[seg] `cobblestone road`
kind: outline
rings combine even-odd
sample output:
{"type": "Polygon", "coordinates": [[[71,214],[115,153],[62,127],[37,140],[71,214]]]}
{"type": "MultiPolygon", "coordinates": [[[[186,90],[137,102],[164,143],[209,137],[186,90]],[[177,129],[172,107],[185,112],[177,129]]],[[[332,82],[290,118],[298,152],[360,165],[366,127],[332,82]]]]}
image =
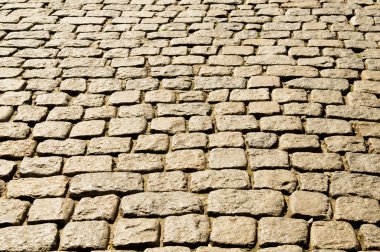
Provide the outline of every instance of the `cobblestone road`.
{"type": "Polygon", "coordinates": [[[0,251],[103,251],[108,250],[154,252],[302,252],[375,251],[380,249],[380,1],[372,0],[48,0],[0,0],[0,251]]]}

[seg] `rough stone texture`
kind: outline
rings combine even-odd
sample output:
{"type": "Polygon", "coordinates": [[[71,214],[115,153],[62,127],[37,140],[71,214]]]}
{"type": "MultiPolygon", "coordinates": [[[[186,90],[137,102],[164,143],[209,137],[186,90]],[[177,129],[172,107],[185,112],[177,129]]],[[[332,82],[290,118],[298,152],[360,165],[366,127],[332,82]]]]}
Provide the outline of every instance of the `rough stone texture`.
{"type": "Polygon", "coordinates": [[[189,214],[191,215],[176,216],[172,216],[165,218],[164,223],[164,231],[163,229],[164,241],[163,239],[164,244],[198,244],[207,243],[209,236],[209,223],[205,215],[201,215],[189,214]]]}
{"type": "Polygon", "coordinates": [[[294,219],[282,217],[265,217],[260,219],[258,227],[258,242],[260,246],[280,245],[285,244],[297,244],[301,245],[306,244],[307,240],[308,232],[307,222],[304,220],[294,219]]]}
{"type": "Polygon", "coordinates": [[[103,221],[85,221],[81,222],[69,222],[64,228],[62,232],[61,245],[63,250],[80,249],[106,249],[109,237],[109,227],[107,222],[103,221]]]}
{"type": "Polygon", "coordinates": [[[321,193],[315,192],[300,191],[296,191],[291,194],[289,198],[289,203],[288,205],[291,216],[298,217],[311,217],[317,219],[329,219],[331,214],[331,208],[329,200],[327,196],[321,193]]]}
{"type": "Polygon", "coordinates": [[[361,226],[359,230],[359,234],[362,239],[361,243],[363,248],[363,249],[367,250],[374,249],[380,249],[380,228],[374,225],[370,224],[365,224],[361,226]]]}
{"type": "Polygon", "coordinates": [[[26,201],[23,201],[15,199],[1,199],[0,202],[0,225],[4,226],[7,225],[20,225],[25,220],[27,211],[30,207],[30,203],[26,201]]]}
{"type": "Polygon", "coordinates": [[[284,205],[284,199],[281,193],[276,191],[268,190],[254,190],[250,191],[242,190],[224,189],[222,190],[213,191],[209,194],[208,201],[208,207],[207,211],[211,214],[222,215],[228,215],[243,214],[253,216],[279,216],[282,212],[284,205]]]}
{"type": "Polygon", "coordinates": [[[32,225],[24,226],[8,227],[0,229],[0,250],[5,251],[47,251],[52,249],[56,246],[58,239],[58,230],[56,224],[42,224],[40,225],[32,225]]]}
{"type": "Polygon", "coordinates": [[[379,0],[128,0],[124,1],[112,0],[1,0],[0,6],[0,233],[10,226],[19,226],[6,244],[0,244],[0,251],[99,251],[114,250],[154,252],[186,252],[309,251],[316,252],[380,250],[375,228],[366,224],[379,225],[380,175],[380,35],[379,0]],[[265,217],[279,217],[288,220],[306,220],[309,228],[317,221],[342,221],[351,224],[360,243],[352,247],[335,228],[315,246],[310,238],[288,243],[281,240],[294,234],[294,229],[269,227],[265,232],[289,230],[285,234],[262,244],[258,240],[256,226],[231,221],[254,218],[258,224],[265,217]],[[30,232],[40,236],[41,232],[31,230],[46,222],[57,225],[41,237],[59,236],[53,242],[45,243],[21,233],[30,232]],[[165,218],[182,217],[191,214],[198,216],[165,224],[165,218]],[[90,226],[87,222],[104,223],[103,236],[95,232],[98,225],[90,226]],[[330,248],[328,239],[344,239],[338,247],[330,248]],[[207,236],[203,225],[199,232],[196,223],[208,223],[207,236]],[[166,241],[164,229],[174,230],[166,241]],[[69,226],[76,235],[64,236],[69,226]],[[171,223],[180,223],[178,230],[171,223]]]}
{"type": "Polygon", "coordinates": [[[119,204],[119,198],[115,195],[110,194],[110,195],[101,196],[90,198],[92,197],[85,197],[80,200],[76,206],[73,215],[73,220],[79,221],[86,220],[106,220],[112,222],[115,218],[117,213],[117,209],[119,204]]]}
{"type": "Polygon", "coordinates": [[[113,244],[117,247],[129,247],[145,245],[148,246],[156,245],[159,241],[159,224],[158,220],[152,219],[121,219],[117,222],[114,233],[113,244]]]}
{"type": "Polygon", "coordinates": [[[161,216],[176,215],[190,213],[197,213],[201,212],[202,208],[202,203],[200,199],[196,196],[190,193],[184,192],[167,192],[161,193],[147,192],[136,194],[128,196],[123,197],[121,201],[120,209],[123,216],[161,216]]]}
{"type": "Polygon", "coordinates": [[[255,244],[256,234],[256,222],[253,218],[245,217],[231,217],[225,216],[216,218],[212,222],[212,231],[210,236],[210,240],[216,244],[242,246],[247,246],[255,244]]]}
{"type": "Polygon", "coordinates": [[[350,224],[346,222],[330,221],[317,221],[312,224],[310,234],[310,244],[312,248],[319,249],[340,249],[344,250],[357,249],[359,245],[354,230],[350,224]]]}

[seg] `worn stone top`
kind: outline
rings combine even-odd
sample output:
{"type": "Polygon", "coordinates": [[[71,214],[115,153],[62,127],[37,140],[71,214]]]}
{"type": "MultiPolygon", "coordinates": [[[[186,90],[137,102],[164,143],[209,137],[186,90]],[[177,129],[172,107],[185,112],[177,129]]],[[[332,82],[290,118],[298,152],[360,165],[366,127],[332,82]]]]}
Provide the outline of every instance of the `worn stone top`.
{"type": "Polygon", "coordinates": [[[380,0],[46,0],[0,0],[0,251],[123,251],[146,252],[275,252],[380,251],[380,0]]]}

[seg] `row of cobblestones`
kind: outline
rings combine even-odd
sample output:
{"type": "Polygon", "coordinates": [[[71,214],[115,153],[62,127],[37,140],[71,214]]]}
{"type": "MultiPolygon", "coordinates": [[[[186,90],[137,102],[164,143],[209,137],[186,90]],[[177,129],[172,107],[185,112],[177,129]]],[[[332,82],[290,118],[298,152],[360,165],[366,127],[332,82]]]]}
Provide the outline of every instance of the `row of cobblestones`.
{"type": "Polygon", "coordinates": [[[55,0],[0,0],[0,251],[63,251],[206,252],[302,252],[379,251],[380,244],[380,0],[55,0]]]}

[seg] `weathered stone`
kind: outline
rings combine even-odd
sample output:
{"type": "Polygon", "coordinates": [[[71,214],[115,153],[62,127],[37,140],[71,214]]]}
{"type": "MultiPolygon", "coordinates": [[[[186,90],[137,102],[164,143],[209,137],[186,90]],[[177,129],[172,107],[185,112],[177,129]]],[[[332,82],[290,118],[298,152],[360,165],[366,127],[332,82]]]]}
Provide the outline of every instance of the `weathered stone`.
{"type": "Polygon", "coordinates": [[[171,140],[171,146],[172,150],[185,149],[202,148],[206,148],[207,144],[207,135],[203,133],[180,133],[174,135],[171,140]]]}
{"type": "Polygon", "coordinates": [[[272,116],[268,117],[264,117],[260,119],[260,126],[261,130],[265,131],[274,132],[301,132],[303,129],[302,124],[300,118],[292,116],[272,116]]]}
{"type": "Polygon", "coordinates": [[[319,149],[320,145],[318,136],[314,135],[307,135],[291,134],[287,133],[289,134],[284,134],[280,136],[279,143],[279,148],[283,150],[290,151],[304,150],[319,149]]]}
{"type": "Polygon", "coordinates": [[[216,124],[216,128],[220,131],[248,131],[257,130],[258,128],[258,124],[254,116],[250,115],[224,115],[222,116],[215,116],[216,124]]]}
{"type": "Polygon", "coordinates": [[[73,214],[73,220],[79,221],[88,220],[105,220],[111,222],[116,218],[118,205],[119,205],[119,197],[111,194],[111,195],[100,196],[91,198],[89,197],[82,198],[78,203],[73,214]]]}
{"type": "Polygon", "coordinates": [[[105,128],[106,123],[102,120],[91,120],[89,121],[83,121],[78,123],[74,125],[70,133],[70,137],[75,138],[80,138],[95,137],[103,135],[105,128]]]}
{"type": "Polygon", "coordinates": [[[319,249],[340,249],[344,250],[357,249],[359,245],[354,230],[350,224],[345,222],[329,221],[317,221],[312,224],[310,234],[310,244],[312,248],[319,249]]]}
{"type": "Polygon", "coordinates": [[[3,139],[22,139],[27,138],[27,136],[29,133],[29,128],[27,124],[25,123],[20,123],[7,122],[3,123],[0,123],[0,138],[3,139]]]}
{"type": "Polygon", "coordinates": [[[56,197],[60,197],[64,196],[68,182],[68,178],[64,176],[51,176],[53,177],[39,178],[22,178],[17,180],[13,180],[8,183],[7,190],[7,196],[10,198],[35,198],[56,197]]]}
{"type": "Polygon", "coordinates": [[[70,195],[75,196],[100,195],[112,193],[119,194],[125,194],[137,192],[142,191],[143,184],[141,175],[140,174],[121,172],[104,172],[100,173],[91,173],[81,174],[74,176],[71,180],[69,190],[70,195]]]}
{"type": "Polygon", "coordinates": [[[292,154],[291,158],[292,166],[297,169],[305,171],[335,171],[343,169],[343,165],[341,160],[339,154],[333,153],[321,153],[301,152],[297,152],[292,154]]]}
{"type": "Polygon", "coordinates": [[[198,149],[193,149],[195,150],[181,150],[170,152],[167,154],[165,159],[166,163],[166,170],[170,171],[175,170],[200,170],[205,169],[206,164],[206,160],[205,155],[203,151],[198,149]]]}
{"type": "Polygon", "coordinates": [[[254,171],[253,175],[254,187],[256,189],[270,189],[277,190],[289,193],[292,193],[296,189],[297,183],[297,179],[295,175],[291,171],[278,169],[279,170],[262,170],[254,171]]]}
{"type": "Polygon", "coordinates": [[[118,162],[116,170],[119,171],[143,172],[159,171],[163,169],[164,168],[163,164],[162,159],[159,155],[151,154],[120,154],[119,157],[119,162],[118,162]]]}
{"type": "Polygon", "coordinates": [[[191,213],[200,213],[202,209],[202,203],[198,197],[190,193],[186,192],[164,192],[160,193],[148,192],[143,193],[135,194],[128,196],[123,197],[121,201],[121,214],[124,216],[134,216],[145,217],[160,216],[177,215],[191,213]]]}
{"type": "Polygon", "coordinates": [[[154,118],[151,123],[151,131],[154,132],[162,132],[170,134],[174,134],[182,132],[185,132],[186,128],[185,123],[185,119],[182,117],[161,117],[157,118],[154,118]]]}
{"type": "Polygon", "coordinates": [[[156,192],[175,191],[186,191],[187,187],[187,179],[184,173],[180,171],[172,171],[174,172],[158,173],[152,173],[148,175],[147,183],[147,187],[148,191],[156,192]]]}
{"type": "Polygon", "coordinates": [[[23,201],[15,199],[0,199],[0,224],[1,226],[8,225],[21,225],[24,221],[26,217],[27,212],[30,207],[30,203],[27,201],[23,201]]]}
{"type": "Polygon", "coordinates": [[[36,141],[27,139],[27,140],[4,141],[0,143],[0,157],[7,157],[16,158],[27,157],[32,156],[35,150],[37,145],[36,141]]]}
{"type": "Polygon", "coordinates": [[[117,222],[114,233],[113,242],[114,247],[122,247],[145,246],[149,246],[156,245],[159,241],[159,233],[160,229],[158,220],[152,219],[144,219],[141,218],[137,219],[121,219],[117,222]]]}
{"type": "Polygon", "coordinates": [[[274,146],[277,143],[278,139],[277,135],[273,133],[268,133],[259,132],[255,133],[247,133],[245,137],[245,140],[247,144],[249,147],[258,148],[270,148],[274,146]]]}
{"type": "Polygon", "coordinates": [[[377,200],[365,198],[357,197],[340,197],[336,200],[335,213],[334,218],[338,220],[353,222],[357,222],[378,223],[380,220],[380,206],[377,200]]]}
{"type": "Polygon", "coordinates": [[[5,179],[11,177],[11,176],[15,170],[16,166],[16,163],[12,161],[4,160],[0,159],[0,178],[5,179]]]}
{"type": "Polygon", "coordinates": [[[71,139],[68,139],[64,140],[46,140],[42,142],[41,141],[37,147],[37,153],[42,155],[46,154],[61,155],[67,156],[82,155],[85,153],[86,146],[86,142],[83,140],[71,139]]]}
{"type": "MultiPolygon", "coordinates": [[[[296,245],[283,245],[281,246],[266,248],[259,249],[258,252],[280,252],[284,251],[289,252],[302,252],[303,250],[302,248],[296,245]]],[[[331,252],[335,252],[333,251],[328,251],[331,252]]],[[[338,252],[342,252],[340,251],[335,251],[338,252]]],[[[323,251],[318,251],[321,252],[323,251]]]]}
{"type": "Polygon", "coordinates": [[[208,160],[209,162],[209,167],[212,169],[237,168],[245,168],[247,164],[247,160],[243,149],[235,148],[217,148],[210,151],[208,160]]]}
{"type": "Polygon", "coordinates": [[[80,222],[69,222],[64,228],[62,232],[61,240],[60,244],[61,244],[62,249],[66,250],[77,249],[106,249],[108,243],[109,235],[109,227],[107,222],[103,221],[84,221],[80,222]]]}
{"type": "Polygon", "coordinates": [[[288,168],[289,166],[289,160],[288,153],[284,151],[278,150],[255,149],[250,149],[248,153],[249,163],[250,166],[252,170],[263,169],[284,168],[288,168]]]}
{"type": "Polygon", "coordinates": [[[209,236],[209,223],[206,216],[202,215],[188,214],[190,215],[176,216],[172,216],[165,218],[164,223],[164,229],[163,234],[164,238],[163,240],[164,244],[202,244],[207,243],[209,236]]]}
{"type": "Polygon", "coordinates": [[[299,185],[301,190],[322,192],[324,193],[328,191],[328,179],[327,175],[319,173],[314,173],[306,172],[308,173],[303,173],[299,174],[299,185]]]}
{"type": "Polygon", "coordinates": [[[207,170],[203,171],[195,172],[191,174],[191,178],[189,184],[190,190],[193,192],[204,192],[219,189],[249,189],[250,185],[248,173],[246,171],[225,169],[225,170],[215,171],[217,170],[207,170]]]}
{"type": "Polygon", "coordinates": [[[131,139],[127,137],[101,137],[97,138],[92,138],[89,143],[88,146],[87,153],[90,154],[114,154],[118,153],[129,152],[131,148],[131,139]]]}
{"type": "Polygon", "coordinates": [[[364,143],[364,139],[359,137],[343,136],[331,136],[333,137],[328,137],[324,138],[324,140],[328,150],[331,152],[365,152],[366,148],[364,143]]]}
{"type": "Polygon", "coordinates": [[[51,138],[56,139],[65,139],[68,135],[71,129],[72,125],[70,122],[49,121],[44,121],[46,122],[38,123],[36,124],[33,130],[33,137],[37,139],[47,139],[51,138]]]}
{"type": "Polygon", "coordinates": [[[216,244],[225,245],[245,246],[254,245],[256,238],[256,222],[253,218],[245,217],[231,217],[225,216],[213,219],[211,230],[210,241],[216,244]]]}
{"type": "Polygon", "coordinates": [[[346,155],[347,163],[348,161],[349,170],[353,172],[361,172],[366,173],[379,174],[380,172],[380,155],[376,154],[367,154],[351,153],[347,153],[346,155]]]}
{"type": "Polygon", "coordinates": [[[347,121],[335,119],[313,118],[308,118],[310,119],[306,119],[305,130],[307,134],[328,135],[337,134],[341,134],[345,135],[350,134],[352,133],[352,129],[350,124],[347,121]]]}
{"type": "Polygon", "coordinates": [[[146,130],[147,126],[147,122],[145,118],[114,118],[116,119],[111,119],[109,126],[109,136],[121,136],[137,134],[144,133],[146,130]]]}
{"type": "Polygon", "coordinates": [[[362,242],[362,248],[366,250],[375,249],[379,249],[380,247],[380,228],[372,224],[365,224],[361,226],[359,230],[359,234],[362,239],[361,244],[362,242]]]}
{"type": "Polygon", "coordinates": [[[28,223],[33,223],[54,222],[60,224],[68,222],[74,208],[74,202],[72,199],[57,198],[46,199],[35,199],[29,211],[28,216],[28,223]]]}
{"type": "Polygon", "coordinates": [[[169,139],[168,135],[164,134],[152,134],[150,135],[139,135],[135,146],[135,151],[138,152],[165,152],[168,150],[169,146],[169,139]]]}
{"type": "Polygon", "coordinates": [[[380,178],[375,176],[353,173],[340,172],[336,172],[332,174],[331,178],[330,191],[330,195],[334,197],[354,195],[355,196],[367,197],[372,198],[379,200],[380,198],[380,191],[379,187],[380,183],[380,178]]]}
{"type": "Polygon", "coordinates": [[[281,192],[269,190],[243,190],[223,189],[210,192],[208,199],[208,208],[207,210],[209,214],[222,215],[236,215],[263,216],[277,216],[281,215],[284,205],[284,199],[281,192]]]}
{"type": "Polygon", "coordinates": [[[308,232],[307,222],[304,220],[294,219],[282,217],[265,217],[260,219],[258,226],[258,244],[261,246],[279,245],[288,244],[297,244],[302,245],[306,244],[307,240],[308,232]]]}
{"type": "Polygon", "coordinates": [[[58,175],[61,171],[61,169],[63,161],[62,157],[32,157],[34,158],[25,157],[22,161],[20,165],[20,173],[24,176],[45,176],[58,175]]]}
{"type": "Polygon", "coordinates": [[[0,229],[0,250],[7,251],[47,251],[55,248],[58,242],[58,233],[57,224],[51,224],[32,225],[24,226],[8,227],[0,229]]]}
{"type": "Polygon", "coordinates": [[[65,163],[64,167],[63,168],[63,174],[68,175],[73,175],[81,173],[102,172],[108,172],[112,171],[112,157],[110,156],[104,156],[98,155],[100,156],[77,156],[69,158],[65,163]]]}
{"type": "Polygon", "coordinates": [[[309,217],[317,219],[329,219],[332,211],[328,197],[322,193],[316,192],[299,191],[295,191],[290,195],[289,200],[289,209],[292,217],[309,217]]]}

